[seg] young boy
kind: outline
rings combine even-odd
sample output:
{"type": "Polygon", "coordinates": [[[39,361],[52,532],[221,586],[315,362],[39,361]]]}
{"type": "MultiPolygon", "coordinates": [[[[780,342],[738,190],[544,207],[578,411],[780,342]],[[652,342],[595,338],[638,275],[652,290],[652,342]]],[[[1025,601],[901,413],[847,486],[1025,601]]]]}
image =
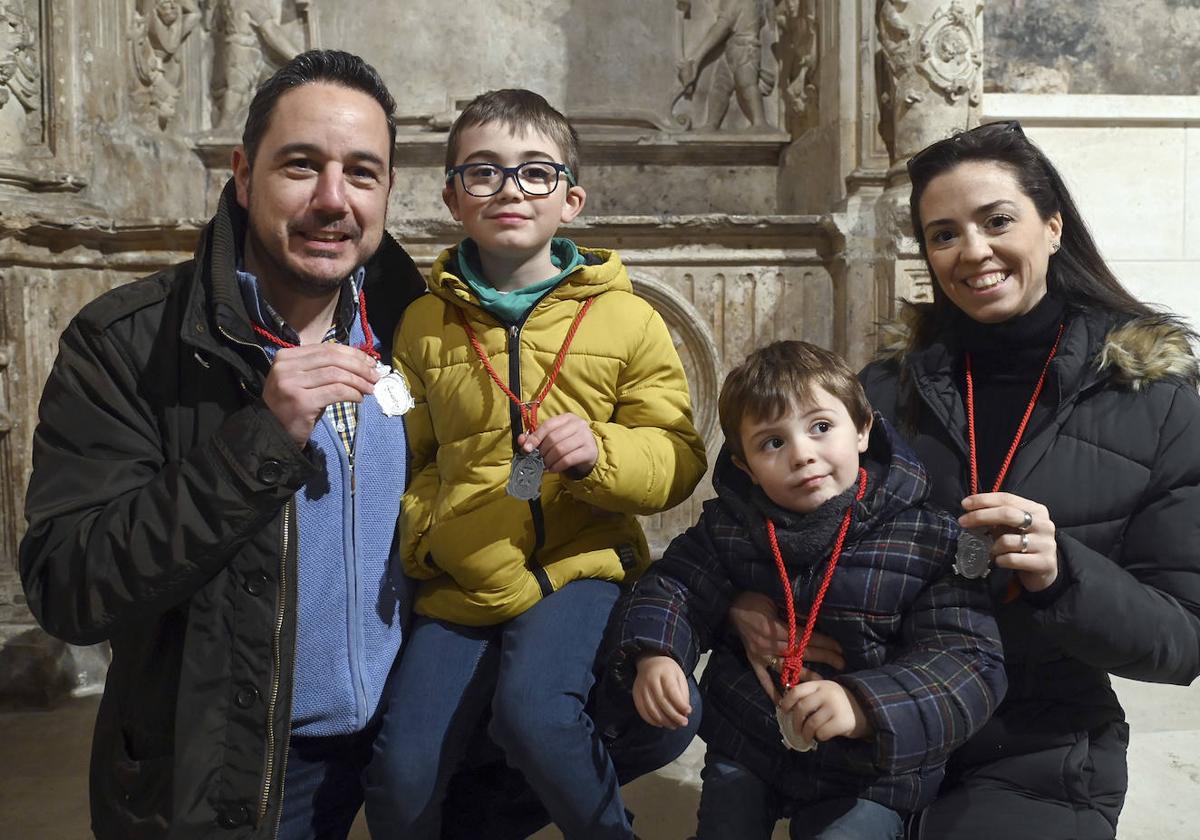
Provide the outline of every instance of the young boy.
{"type": "Polygon", "coordinates": [[[416,404],[406,417],[414,479],[403,499],[400,532],[405,569],[419,583],[414,606],[418,616],[388,690],[388,704],[368,777],[367,813],[373,837],[438,838],[441,800],[473,728],[491,704],[490,734],[523,776],[567,837],[632,837],[611,762],[585,710],[598,648],[622,582],[634,580],[650,562],[646,540],[635,518],[671,507],[689,496],[706,468],[704,446],[693,426],[685,375],[666,328],[656,311],[636,296],[616,252],[578,248],[555,232],[578,215],[587,197],[578,182],[577,136],[565,118],[534,92],[504,89],[479,96],[464,111],[449,133],[443,200],[469,237],[442,254],[433,267],[429,293],[407,310],[395,341],[395,365],[408,379],[416,404]]]}
{"type": "Polygon", "coordinates": [[[902,815],[927,803],[936,792],[948,754],[988,718],[1006,688],[1000,643],[984,586],[951,574],[958,529],[952,518],[927,506],[928,480],[923,467],[881,416],[873,415],[855,375],[837,355],[805,342],[785,341],[759,349],[728,375],[719,397],[719,414],[727,445],[714,471],[717,498],[707,503],[698,523],[675,540],[614,616],[618,642],[613,664],[627,686],[634,671],[633,702],[646,723],[674,726],[691,711],[683,687],[702,652],[714,649],[700,685],[704,704],[700,732],[707,744],[698,838],[768,838],[777,819],[790,816],[792,838],[892,838],[902,836],[902,815]],[[746,591],[770,595],[790,629],[789,656],[764,662],[779,682],[769,696],[725,620],[734,597],[746,591]],[[847,667],[839,674],[801,663],[813,626],[839,643],[847,667]]]}

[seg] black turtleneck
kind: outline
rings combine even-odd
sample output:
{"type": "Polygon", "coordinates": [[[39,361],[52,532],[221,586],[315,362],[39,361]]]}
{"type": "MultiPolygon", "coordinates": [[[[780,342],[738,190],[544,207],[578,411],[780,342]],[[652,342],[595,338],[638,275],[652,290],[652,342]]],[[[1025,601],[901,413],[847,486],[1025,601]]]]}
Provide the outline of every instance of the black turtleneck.
{"type": "MultiPolygon", "coordinates": [[[[1048,294],[1027,313],[996,324],[979,323],[960,313],[953,323],[961,348],[971,359],[975,409],[975,422],[980,492],[990,491],[1020,423],[1064,318],[1065,304],[1059,299],[1048,294]]],[[[1028,426],[1034,427],[1045,413],[1047,392],[1045,388],[1028,426]]],[[[957,384],[966,406],[966,375],[958,375],[957,384]]],[[[961,363],[965,373],[965,356],[961,363]]]]}

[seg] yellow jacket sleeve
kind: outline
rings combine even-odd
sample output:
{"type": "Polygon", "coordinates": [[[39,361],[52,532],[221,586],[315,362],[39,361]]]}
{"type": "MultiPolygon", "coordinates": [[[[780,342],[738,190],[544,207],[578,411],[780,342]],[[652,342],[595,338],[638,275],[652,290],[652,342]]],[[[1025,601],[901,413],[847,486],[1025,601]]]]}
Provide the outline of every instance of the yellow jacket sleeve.
{"type": "Polygon", "coordinates": [[[641,338],[621,372],[618,383],[618,401],[610,421],[593,421],[590,425],[597,438],[599,454],[594,468],[582,479],[566,482],[570,492],[603,509],[627,514],[650,515],[677,505],[689,496],[707,468],[704,444],[693,425],[689,392],[683,367],[662,317],[651,309],[643,326],[641,338]]]}

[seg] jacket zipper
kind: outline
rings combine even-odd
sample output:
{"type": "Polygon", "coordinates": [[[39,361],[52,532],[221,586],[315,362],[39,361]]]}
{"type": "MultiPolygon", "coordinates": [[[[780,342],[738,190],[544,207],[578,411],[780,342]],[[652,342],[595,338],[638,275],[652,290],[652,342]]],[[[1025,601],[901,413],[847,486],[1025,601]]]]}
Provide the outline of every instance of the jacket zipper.
{"type": "MultiPolygon", "coordinates": [[[[553,587],[546,572],[536,561],[536,557],[545,542],[545,527],[543,511],[539,497],[528,501],[535,532],[535,544],[526,561],[527,567],[536,579],[544,598],[553,592],[553,587]]],[[[510,325],[507,331],[508,339],[510,389],[522,400],[520,366],[520,325],[510,325]]],[[[523,430],[523,420],[521,411],[516,405],[510,404],[510,420],[513,430],[512,446],[515,454],[518,450],[517,439],[523,430]]]]}
{"type": "MultiPolygon", "coordinates": [[[[287,588],[287,560],[290,537],[290,526],[293,513],[294,499],[289,499],[285,504],[282,520],[281,548],[279,572],[279,598],[272,641],[273,661],[272,679],[267,708],[267,734],[266,755],[263,785],[260,801],[259,819],[264,818],[267,812],[275,768],[275,752],[276,738],[274,719],[279,690],[281,669],[281,638],[284,619],[287,588]]],[[[282,796],[283,790],[281,781],[280,794],[275,826],[272,836],[277,834],[282,812],[282,796]]]]}

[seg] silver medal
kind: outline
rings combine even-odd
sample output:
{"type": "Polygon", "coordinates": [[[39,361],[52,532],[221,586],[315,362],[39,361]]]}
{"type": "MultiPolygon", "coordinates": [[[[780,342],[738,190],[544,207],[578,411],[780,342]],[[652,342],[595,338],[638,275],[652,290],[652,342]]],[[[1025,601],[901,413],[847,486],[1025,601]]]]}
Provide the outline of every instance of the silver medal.
{"type": "Polygon", "coordinates": [[[383,414],[390,417],[402,415],[413,407],[414,402],[406,381],[401,373],[380,362],[376,362],[376,371],[381,374],[381,378],[375,383],[373,393],[383,414]]]}
{"type": "Polygon", "coordinates": [[[961,530],[958,540],[953,569],[959,575],[968,579],[984,578],[990,572],[992,539],[985,529],[961,530]]]}
{"type": "Polygon", "coordinates": [[[800,752],[807,752],[816,748],[816,742],[808,739],[799,731],[795,728],[793,716],[790,712],[786,712],[781,708],[777,706],[776,711],[778,723],[783,742],[789,749],[800,752]]]}
{"type": "Polygon", "coordinates": [[[540,495],[542,478],[545,470],[544,461],[539,451],[535,449],[530,453],[521,452],[515,453],[512,460],[510,476],[506,488],[508,494],[514,498],[526,501],[537,499],[540,495]]]}

